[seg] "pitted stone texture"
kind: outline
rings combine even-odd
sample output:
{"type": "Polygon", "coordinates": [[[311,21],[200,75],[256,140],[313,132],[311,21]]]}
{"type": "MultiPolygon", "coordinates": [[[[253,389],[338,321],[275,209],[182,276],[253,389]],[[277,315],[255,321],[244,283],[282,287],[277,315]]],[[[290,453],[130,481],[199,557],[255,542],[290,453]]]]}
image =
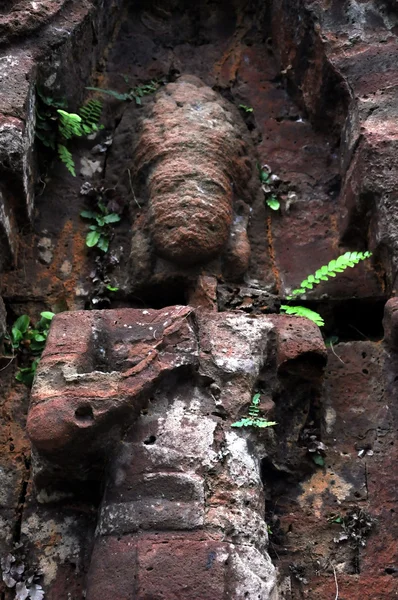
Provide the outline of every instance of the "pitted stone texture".
{"type": "Polygon", "coordinates": [[[197,351],[191,316],[192,309],[185,307],[175,307],[161,311],[124,309],[117,311],[98,311],[75,313],[64,313],[55,317],[32,392],[32,402],[27,425],[32,442],[40,451],[50,454],[63,452],[64,456],[89,455],[106,452],[110,444],[130,422],[130,417],[140,411],[142,394],[149,391],[163,374],[196,361],[197,351]]]}
{"type": "Polygon", "coordinates": [[[389,349],[393,350],[394,352],[398,352],[398,298],[394,297],[389,300],[386,304],[384,314],[383,324],[384,330],[384,340],[387,345],[389,349]]]}
{"type": "Polygon", "coordinates": [[[42,0],[38,1],[24,0],[5,0],[0,8],[0,44],[4,43],[16,36],[27,35],[40,27],[47,22],[58,13],[67,2],[67,0],[42,0]]]}
{"type": "Polygon", "coordinates": [[[133,597],[139,600],[150,598],[162,598],[162,600],[241,600],[245,599],[254,600],[276,600],[275,576],[272,564],[253,549],[235,546],[216,539],[206,539],[200,534],[177,534],[169,533],[163,535],[161,539],[156,535],[124,536],[120,539],[107,537],[100,540],[94,551],[92,562],[95,574],[102,573],[101,579],[90,574],[88,584],[88,600],[94,600],[100,597],[104,600],[129,600],[133,597]]]}
{"type": "MultiPolygon", "coordinates": [[[[117,553],[127,553],[118,560],[123,569],[137,569],[137,578],[117,576],[118,600],[133,593],[144,600],[154,588],[165,598],[195,597],[183,577],[186,567],[203,579],[201,588],[194,592],[199,597],[273,599],[276,593],[276,574],[267,555],[268,535],[264,517],[265,499],[260,467],[262,459],[273,452],[275,435],[271,432],[235,429],[230,426],[247,410],[256,387],[260,386],[270,398],[276,393],[282,402],[278,409],[285,412],[292,394],[278,379],[278,356],[285,357],[293,364],[302,361],[314,365],[315,375],[309,379],[306,370],[291,371],[299,392],[289,403],[308,402],[321,380],[319,362],[325,355],[319,330],[313,323],[285,316],[274,318],[233,313],[216,313],[179,306],[158,311],[129,309],[61,314],[54,319],[33,390],[28,429],[39,454],[35,454],[35,484],[42,502],[56,498],[57,483],[65,494],[66,478],[82,483],[104,476],[98,466],[108,461],[105,490],[98,517],[93,559],[89,573],[87,598],[97,598],[99,582],[105,581],[104,563],[117,564],[117,553]],[[218,565],[223,587],[213,581],[213,563],[218,565]],[[146,545],[144,555],[140,541],[156,533],[155,542],[146,545]],[[185,543],[170,544],[171,551],[164,551],[170,536],[185,543]],[[180,552],[186,555],[185,569],[175,558],[180,552]],[[206,549],[209,539],[225,549],[206,549]],[[294,326],[289,336],[285,332],[290,322],[294,326]],[[204,595],[203,589],[210,589],[213,596],[204,595]],[[128,549],[119,540],[130,540],[128,549]]],[[[301,426],[307,412],[300,407],[301,426]]],[[[289,434],[289,443],[293,447],[294,438],[289,434]]]]}
{"type": "MultiPolygon", "coordinates": [[[[396,11],[387,10],[385,3],[368,0],[345,3],[322,0],[302,0],[298,2],[284,0],[275,4],[273,10],[276,49],[287,79],[292,83],[300,103],[304,105],[311,118],[319,127],[332,129],[336,139],[340,139],[340,172],[342,183],[336,222],[341,240],[348,249],[369,249],[374,252],[376,261],[381,267],[381,276],[377,282],[376,274],[359,279],[354,292],[360,296],[383,296],[396,282],[398,239],[398,224],[395,207],[396,202],[397,138],[397,68],[395,59],[398,47],[396,35],[397,19],[396,11]]],[[[334,281],[328,288],[336,295],[343,295],[346,284],[346,275],[334,281]]]]}
{"type": "MultiPolygon", "coordinates": [[[[239,209],[241,215],[248,214],[248,207],[244,204],[253,200],[250,182],[253,176],[254,159],[250,155],[250,142],[244,125],[236,109],[218,94],[195,77],[186,76],[158,91],[153,104],[139,125],[139,139],[134,149],[135,161],[135,179],[145,178],[150,205],[150,233],[157,254],[177,264],[188,265],[206,262],[218,256],[227,245],[233,219],[233,209],[239,209]]],[[[237,228],[234,235],[240,238],[239,256],[243,262],[238,271],[243,272],[247,269],[249,249],[245,225],[242,232],[237,228]]]]}

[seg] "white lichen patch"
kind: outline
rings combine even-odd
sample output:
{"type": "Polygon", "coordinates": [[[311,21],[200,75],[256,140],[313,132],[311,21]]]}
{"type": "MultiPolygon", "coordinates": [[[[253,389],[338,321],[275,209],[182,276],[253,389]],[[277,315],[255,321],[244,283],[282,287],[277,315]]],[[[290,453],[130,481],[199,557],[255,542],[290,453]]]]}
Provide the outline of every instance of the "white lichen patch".
{"type": "Polygon", "coordinates": [[[44,575],[44,587],[48,586],[56,579],[58,566],[69,561],[79,565],[81,552],[81,545],[77,532],[81,529],[81,525],[76,518],[69,516],[65,516],[62,521],[57,521],[50,519],[41,519],[37,514],[33,514],[23,522],[21,530],[23,535],[41,551],[38,552],[39,560],[39,566],[44,575]]]}
{"type": "Polygon", "coordinates": [[[234,600],[278,600],[277,581],[277,574],[276,570],[267,554],[260,553],[257,549],[251,546],[235,546],[230,555],[231,569],[236,580],[234,594],[234,600]]]}
{"type": "Polygon", "coordinates": [[[19,60],[15,56],[11,55],[7,55],[0,58],[0,81],[6,80],[10,75],[14,69],[18,66],[19,60]]]}
{"type": "Polygon", "coordinates": [[[268,337],[269,333],[274,327],[271,321],[264,319],[258,320],[249,318],[245,315],[228,315],[223,321],[218,323],[212,328],[211,341],[211,349],[212,357],[216,366],[229,373],[243,373],[255,377],[258,373],[264,361],[268,337]]]}
{"type": "Polygon", "coordinates": [[[251,485],[261,487],[262,485],[259,470],[258,460],[254,456],[250,454],[247,445],[247,440],[239,434],[228,430],[225,434],[226,446],[229,455],[227,462],[229,474],[234,483],[238,487],[251,485]]]}
{"type": "Polygon", "coordinates": [[[169,458],[181,459],[181,454],[185,460],[198,467],[211,466],[217,462],[217,453],[213,450],[214,436],[216,423],[213,419],[208,418],[198,411],[199,391],[195,389],[190,399],[176,398],[169,407],[165,417],[159,417],[158,443],[151,448],[151,452],[167,454],[169,458]]]}

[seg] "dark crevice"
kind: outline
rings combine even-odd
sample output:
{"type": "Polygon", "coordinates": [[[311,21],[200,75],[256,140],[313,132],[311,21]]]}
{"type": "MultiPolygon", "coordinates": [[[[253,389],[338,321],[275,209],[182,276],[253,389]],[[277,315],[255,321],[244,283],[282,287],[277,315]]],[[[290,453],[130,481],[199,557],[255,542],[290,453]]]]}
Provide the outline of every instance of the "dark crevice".
{"type": "Polygon", "coordinates": [[[325,321],[325,325],[322,329],[322,333],[327,337],[332,336],[337,336],[340,342],[359,341],[379,341],[383,339],[384,333],[382,322],[384,314],[384,307],[388,298],[384,297],[380,298],[351,298],[338,300],[329,298],[327,301],[311,301],[301,300],[297,303],[320,313],[325,321]]]}
{"type": "Polygon", "coordinates": [[[25,469],[17,504],[16,513],[16,519],[14,524],[13,533],[13,540],[14,544],[19,544],[21,537],[21,530],[23,517],[23,513],[24,509],[28,486],[30,478],[31,466],[31,461],[29,457],[24,457],[24,465],[25,469]]]}
{"type": "Polygon", "coordinates": [[[187,305],[188,301],[188,294],[186,282],[185,280],[171,280],[139,289],[132,299],[135,308],[142,308],[161,309],[169,306],[182,305],[187,305]]]}

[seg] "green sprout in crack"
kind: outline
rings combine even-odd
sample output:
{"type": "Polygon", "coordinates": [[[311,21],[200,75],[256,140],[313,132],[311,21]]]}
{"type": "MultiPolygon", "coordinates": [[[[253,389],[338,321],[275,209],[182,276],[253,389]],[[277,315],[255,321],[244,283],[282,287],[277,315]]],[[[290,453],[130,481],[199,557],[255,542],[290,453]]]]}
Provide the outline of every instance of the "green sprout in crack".
{"type": "Polygon", "coordinates": [[[253,397],[246,417],[244,417],[240,420],[232,424],[231,427],[241,428],[242,427],[250,427],[263,428],[275,426],[277,423],[272,421],[268,421],[260,416],[260,410],[259,406],[260,402],[260,393],[256,393],[253,397]]]}
{"type": "MultiPolygon", "coordinates": [[[[80,217],[90,220],[89,231],[86,237],[86,244],[89,248],[96,246],[105,253],[108,251],[112,233],[110,225],[113,224],[118,223],[121,219],[120,215],[109,211],[105,205],[100,201],[97,202],[97,210],[85,210],[80,213],[80,217]]],[[[109,291],[116,291],[116,288],[109,291]]]]}
{"type": "Polygon", "coordinates": [[[251,113],[255,110],[253,108],[244,104],[240,104],[239,107],[241,109],[246,113],[251,113]]]}
{"type": "Polygon", "coordinates": [[[11,333],[7,333],[5,337],[5,345],[7,349],[13,356],[17,355],[20,366],[15,378],[19,382],[24,383],[27,387],[31,387],[46,341],[54,313],[47,311],[40,313],[41,319],[34,325],[28,315],[21,315],[14,323],[11,329],[11,333]]]}
{"type": "Polygon", "coordinates": [[[270,208],[275,211],[279,210],[280,206],[280,202],[277,196],[276,189],[277,185],[280,181],[280,178],[276,175],[272,173],[271,168],[267,165],[260,166],[258,163],[257,167],[261,184],[261,186],[265,196],[265,204],[270,208]]]}

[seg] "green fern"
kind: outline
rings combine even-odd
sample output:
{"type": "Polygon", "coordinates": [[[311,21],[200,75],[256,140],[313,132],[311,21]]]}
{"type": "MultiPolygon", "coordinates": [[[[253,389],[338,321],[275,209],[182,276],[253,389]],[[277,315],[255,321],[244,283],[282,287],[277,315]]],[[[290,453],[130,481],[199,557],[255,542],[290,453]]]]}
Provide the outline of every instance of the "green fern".
{"type": "MultiPolygon", "coordinates": [[[[336,277],[337,273],[341,273],[349,267],[353,267],[361,261],[371,257],[372,253],[368,251],[363,252],[347,252],[336,259],[329,262],[328,265],[324,265],[313,274],[309,275],[306,279],[302,281],[299,288],[293,290],[289,296],[287,296],[287,300],[291,300],[298,296],[304,294],[309,290],[311,290],[322,281],[327,281],[331,277],[336,277]]],[[[324,325],[324,321],[320,314],[305,307],[301,306],[296,306],[282,305],[280,310],[285,314],[304,317],[310,319],[320,327],[324,325]]]]}
{"type": "Polygon", "coordinates": [[[364,252],[347,252],[334,260],[330,261],[328,265],[323,266],[313,274],[308,276],[305,280],[302,281],[299,287],[291,292],[287,299],[290,300],[297,296],[304,294],[309,290],[312,290],[314,286],[319,284],[322,281],[326,281],[331,277],[336,277],[336,273],[341,273],[349,267],[353,267],[361,261],[370,257],[372,253],[368,251],[364,252]]]}
{"type": "Polygon", "coordinates": [[[74,137],[79,137],[83,135],[83,130],[81,125],[82,121],[82,117],[77,114],[68,112],[58,108],[57,112],[59,116],[59,131],[62,137],[66,139],[70,139],[74,137]]]}
{"type": "Polygon", "coordinates": [[[63,144],[58,144],[57,148],[58,150],[58,154],[60,159],[64,164],[70,173],[75,177],[76,175],[75,168],[75,164],[71,153],[66,146],[62,145],[63,144]]]}
{"type": "Polygon", "coordinates": [[[264,428],[273,426],[277,424],[276,422],[269,421],[259,416],[260,412],[259,406],[260,402],[260,393],[258,393],[253,396],[250,406],[248,410],[247,417],[243,417],[241,420],[236,422],[231,425],[231,427],[241,428],[242,427],[248,427],[250,426],[260,428],[264,428]]]}
{"type": "Polygon", "coordinates": [[[295,306],[281,305],[280,310],[285,313],[289,315],[299,316],[304,317],[316,323],[320,327],[325,324],[323,319],[320,314],[305,307],[301,306],[295,306]]]}
{"type": "Polygon", "coordinates": [[[98,124],[101,117],[103,106],[102,102],[98,100],[90,99],[79,111],[81,118],[81,127],[84,134],[88,135],[104,127],[98,124]]]}

